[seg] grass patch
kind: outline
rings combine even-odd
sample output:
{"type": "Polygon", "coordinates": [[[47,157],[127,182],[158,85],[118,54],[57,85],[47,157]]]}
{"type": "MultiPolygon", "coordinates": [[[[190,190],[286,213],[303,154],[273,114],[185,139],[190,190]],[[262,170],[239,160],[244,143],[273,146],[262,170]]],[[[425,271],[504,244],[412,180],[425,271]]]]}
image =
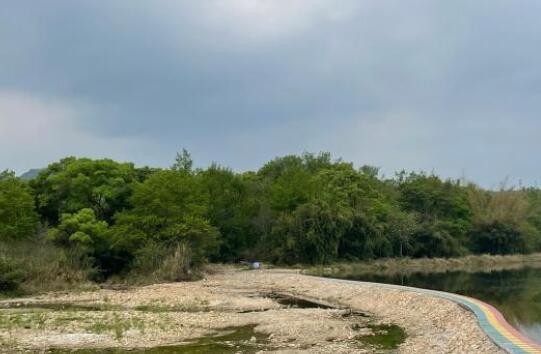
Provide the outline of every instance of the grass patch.
{"type": "Polygon", "coordinates": [[[203,300],[198,303],[183,304],[171,305],[163,304],[160,300],[156,300],[149,303],[138,305],[134,309],[138,311],[149,312],[157,312],[155,313],[164,312],[205,312],[209,311],[209,304],[207,300],[203,300]]]}
{"type": "Polygon", "coordinates": [[[405,331],[400,327],[396,325],[369,325],[368,327],[372,329],[373,334],[369,335],[357,336],[356,339],[365,344],[381,349],[389,350],[390,349],[396,349],[399,345],[403,343],[407,337],[405,331]]]}
{"type": "Polygon", "coordinates": [[[39,312],[21,313],[15,312],[13,313],[7,313],[0,314],[0,329],[5,330],[9,332],[14,330],[27,329],[44,329],[47,319],[47,314],[43,312],[39,312]]]}
{"type": "Polygon", "coordinates": [[[123,337],[125,332],[131,329],[136,329],[144,333],[145,327],[144,321],[140,319],[136,318],[125,319],[120,317],[116,312],[111,318],[104,319],[98,320],[85,328],[89,332],[100,334],[109,332],[113,333],[114,337],[118,340],[123,337]]]}
{"type": "Polygon", "coordinates": [[[119,305],[115,305],[107,303],[87,304],[61,303],[60,302],[56,303],[35,302],[31,303],[19,302],[11,302],[6,304],[0,304],[0,309],[26,309],[49,310],[66,312],[81,311],[107,311],[120,310],[125,309],[119,305]]]}

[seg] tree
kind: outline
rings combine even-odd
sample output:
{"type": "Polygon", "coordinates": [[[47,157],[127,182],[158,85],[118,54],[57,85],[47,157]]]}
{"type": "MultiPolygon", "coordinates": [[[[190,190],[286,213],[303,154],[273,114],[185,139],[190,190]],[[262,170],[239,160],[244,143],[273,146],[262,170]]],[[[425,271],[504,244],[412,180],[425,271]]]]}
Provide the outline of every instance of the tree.
{"type": "Polygon", "coordinates": [[[208,210],[208,194],[204,189],[200,181],[196,176],[176,171],[160,171],[149,177],[146,181],[135,186],[133,195],[130,200],[133,208],[117,214],[115,218],[116,223],[111,232],[114,238],[113,248],[118,252],[124,252],[133,256],[150,241],[160,243],[171,249],[177,249],[180,244],[186,244],[190,251],[190,266],[198,266],[203,263],[208,255],[215,251],[219,234],[218,230],[212,226],[206,217],[208,210]]]}
{"type": "MultiPolygon", "coordinates": [[[[373,176],[356,170],[349,164],[339,163],[328,169],[322,169],[312,175],[308,174],[302,180],[305,185],[310,187],[304,189],[307,193],[304,199],[289,207],[283,209],[273,228],[273,248],[278,251],[277,258],[287,262],[325,263],[339,258],[358,259],[391,255],[392,246],[385,232],[383,219],[387,205],[386,197],[380,193],[384,185],[373,176]]],[[[285,172],[277,179],[290,174],[285,172]]]]}
{"type": "Polygon", "coordinates": [[[386,228],[386,221],[393,208],[392,201],[386,193],[386,186],[377,179],[377,175],[364,169],[357,171],[350,165],[344,165],[330,172],[323,172],[319,175],[326,176],[318,190],[324,191],[334,198],[341,198],[350,210],[350,226],[345,232],[340,241],[339,252],[339,257],[352,260],[369,259],[379,257],[386,257],[392,255],[393,250],[389,232],[386,228]]]}
{"type": "Polygon", "coordinates": [[[486,191],[472,185],[469,189],[469,197],[473,212],[472,228],[470,234],[470,248],[477,253],[505,254],[520,253],[525,253],[536,249],[539,244],[539,235],[540,231],[536,226],[537,216],[535,202],[527,191],[504,189],[497,191],[486,191]]]}
{"type": "Polygon", "coordinates": [[[201,184],[208,196],[209,205],[207,214],[211,224],[219,229],[221,234],[220,248],[218,254],[213,256],[213,260],[226,261],[236,261],[243,258],[249,258],[253,257],[252,250],[257,242],[252,222],[259,208],[248,183],[240,176],[225,168],[212,164],[209,168],[198,173],[197,178],[201,180],[201,184]]]}
{"type": "Polygon", "coordinates": [[[89,208],[84,208],[75,213],[65,213],[61,215],[59,225],[48,230],[47,237],[66,251],[81,265],[89,265],[94,268],[98,273],[92,275],[97,278],[104,276],[108,276],[116,271],[118,261],[110,251],[111,247],[110,235],[108,233],[108,224],[104,221],[98,220],[93,210],[89,208]]]}
{"type": "Polygon", "coordinates": [[[18,179],[13,172],[7,171],[0,172],[0,240],[18,239],[32,236],[36,232],[38,225],[38,216],[35,211],[34,200],[30,189],[25,182],[18,179]]]}
{"type": "Polygon", "coordinates": [[[471,227],[472,211],[466,188],[460,185],[459,181],[448,180],[444,181],[434,175],[429,175],[412,173],[408,176],[401,174],[398,179],[399,201],[403,209],[407,212],[415,213],[419,220],[419,226],[412,238],[413,255],[417,257],[427,256],[432,257],[443,257],[460,255],[466,253],[467,236],[471,227]]]}
{"type": "Polygon", "coordinates": [[[139,180],[140,176],[145,176],[145,174],[139,174],[131,163],[119,163],[108,159],[94,160],[86,158],[78,159],[74,157],[68,157],[50,165],[39,173],[38,177],[31,181],[30,184],[34,190],[37,200],[38,210],[43,219],[51,224],[56,225],[59,221],[60,215],[64,213],[74,213],[85,208],[89,208],[93,210],[97,218],[110,222],[115,213],[129,207],[128,200],[132,192],[132,185],[139,180]]]}
{"type": "Polygon", "coordinates": [[[64,246],[82,246],[90,250],[108,248],[104,239],[108,226],[107,222],[98,220],[93,210],[89,208],[85,208],[73,214],[66,213],[61,215],[60,222],[56,228],[51,228],[48,233],[48,237],[58,243],[64,246]]]}
{"type": "Polygon", "coordinates": [[[524,231],[512,224],[506,224],[500,221],[496,221],[491,223],[475,225],[472,231],[472,247],[475,253],[483,253],[498,254],[502,255],[507,254],[525,253],[528,251],[528,247],[526,237],[524,237],[524,231]]]}
{"type": "Polygon", "coordinates": [[[188,173],[192,173],[193,161],[191,155],[184,147],[181,152],[177,152],[176,159],[175,157],[175,162],[172,166],[171,169],[176,171],[180,171],[188,173]]]}
{"type": "Polygon", "coordinates": [[[388,215],[386,226],[388,233],[389,233],[394,250],[394,255],[401,257],[412,254],[413,248],[413,237],[418,230],[418,223],[416,214],[412,213],[407,213],[396,209],[388,215]]]}
{"type": "Polygon", "coordinates": [[[426,222],[419,225],[412,237],[412,255],[415,257],[452,257],[461,256],[467,253],[464,240],[460,237],[457,237],[456,225],[451,221],[444,221],[438,220],[431,222],[426,222]]]}
{"type": "Polygon", "coordinates": [[[471,216],[471,210],[466,189],[461,186],[458,181],[443,181],[438,177],[434,175],[417,174],[413,173],[407,177],[399,181],[398,187],[401,193],[400,200],[405,210],[418,212],[423,221],[433,221],[439,219],[450,219],[454,220],[458,223],[467,223],[471,216]]]}

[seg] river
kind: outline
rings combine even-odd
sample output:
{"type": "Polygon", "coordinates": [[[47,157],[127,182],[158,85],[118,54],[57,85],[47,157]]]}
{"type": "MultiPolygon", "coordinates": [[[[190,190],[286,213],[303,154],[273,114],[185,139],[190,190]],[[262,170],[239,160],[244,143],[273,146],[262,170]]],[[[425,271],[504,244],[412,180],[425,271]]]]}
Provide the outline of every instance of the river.
{"type": "Polygon", "coordinates": [[[346,279],[401,285],[451,292],[476,298],[495,306],[505,317],[507,321],[529,338],[541,344],[541,268],[532,268],[526,267],[521,269],[478,272],[451,271],[444,273],[424,273],[381,275],[374,275],[346,273],[348,274],[333,273],[331,277],[346,279]]]}

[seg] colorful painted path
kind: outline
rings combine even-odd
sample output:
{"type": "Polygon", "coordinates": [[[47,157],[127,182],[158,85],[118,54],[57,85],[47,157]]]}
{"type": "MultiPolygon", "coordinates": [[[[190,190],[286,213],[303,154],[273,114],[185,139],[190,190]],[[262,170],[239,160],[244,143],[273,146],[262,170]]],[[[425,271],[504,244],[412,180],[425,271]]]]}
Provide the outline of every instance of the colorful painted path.
{"type": "Polygon", "coordinates": [[[520,333],[508,323],[500,312],[492,306],[479,300],[461,295],[439,291],[410,287],[394,285],[337,279],[332,279],[332,281],[356,285],[366,284],[367,285],[375,285],[392,289],[418,292],[437,297],[444,298],[459,304],[473,312],[478,319],[480,326],[491,339],[500,347],[509,353],[516,354],[541,354],[541,345],[534,342],[520,333]]]}

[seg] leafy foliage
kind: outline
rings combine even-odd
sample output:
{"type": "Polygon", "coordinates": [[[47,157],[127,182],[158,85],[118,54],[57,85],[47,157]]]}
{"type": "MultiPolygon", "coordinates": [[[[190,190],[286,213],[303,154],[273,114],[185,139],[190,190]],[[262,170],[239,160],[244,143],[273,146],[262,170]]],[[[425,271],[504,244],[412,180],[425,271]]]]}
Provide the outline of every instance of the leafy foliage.
{"type": "Polygon", "coordinates": [[[207,255],[214,251],[219,233],[217,229],[209,223],[206,217],[208,210],[208,196],[201,183],[200,179],[184,171],[160,171],[152,175],[144,182],[136,185],[131,201],[134,208],[118,213],[115,218],[115,225],[111,231],[114,249],[118,251],[133,255],[150,241],[162,243],[169,248],[177,248],[184,243],[191,249],[190,262],[191,266],[199,266],[204,262],[207,255]]]}
{"type": "Polygon", "coordinates": [[[471,233],[471,249],[475,252],[482,253],[501,254],[526,253],[539,248],[540,229],[537,223],[540,214],[536,212],[535,199],[535,195],[526,191],[517,191],[510,189],[503,189],[497,192],[483,190],[471,186],[469,190],[469,196],[473,212],[473,225],[471,233]]]}
{"type": "Polygon", "coordinates": [[[22,264],[12,258],[0,255],[0,292],[14,291],[18,289],[20,285],[26,277],[26,273],[25,272],[22,264]]]}
{"type": "Polygon", "coordinates": [[[0,173],[0,240],[7,239],[19,239],[31,236],[36,232],[38,225],[38,217],[34,207],[34,200],[30,190],[26,183],[16,178],[13,172],[4,171],[0,173]]]}
{"type": "MultiPolygon", "coordinates": [[[[80,263],[81,274],[102,278],[110,276],[141,276],[151,281],[191,279],[206,261],[234,262],[244,259],[258,259],[281,263],[325,263],[342,260],[362,260],[389,257],[449,257],[472,253],[524,253],[541,250],[541,192],[537,189],[488,191],[459,181],[442,179],[432,174],[402,172],[392,179],[381,178],[378,167],[366,166],[357,169],[350,163],[332,159],[330,153],[290,155],[273,159],[256,172],[239,173],[214,164],[205,169],[194,169],[191,155],[183,148],[170,169],[136,168],[130,163],[119,163],[108,159],[66,158],[50,165],[29,182],[20,181],[10,172],[0,173],[0,238],[11,244],[36,232],[39,218],[48,230],[45,242],[62,261],[57,265],[80,263]]],[[[21,274],[13,271],[13,260],[2,262],[4,280],[10,273],[11,287],[24,280],[21,274]]]]}
{"type": "Polygon", "coordinates": [[[59,225],[55,228],[49,230],[49,237],[53,240],[64,245],[80,245],[86,247],[92,247],[102,242],[108,226],[107,222],[97,220],[94,211],[89,208],[85,208],[73,214],[62,214],[59,225]]]}
{"type": "Polygon", "coordinates": [[[188,173],[192,172],[193,162],[193,161],[189,152],[184,148],[183,147],[182,152],[178,152],[175,159],[175,162],[171,168],[172,170],[184,172],[188,173]]]}
{"type": "Polygon", "coordinates": [[[37,178],[33,179],[30,183],[35,192],[38,210],[43,219],[52,224],[57,224],[61,214],[77,212],[85,207],[93,210],[98,218],[110,221],[114,213],[128,207],[128,200],[131,194],[132,186],[141,176],[131,163],[119,163],[108,159],[96,160],[85,158],[78,159],[73,157],[68,157],[52,164],[40,172],[37,178]]]}
{"type": "Polygon", "coordinates": [[[245,178],[234,173],[230,170],[213,164],[206,170],[202,171],[198,174],[203,190],[208,196],[208,209],[206,214],[210,222],[221,232],[219,251],[211,257],[219,261],[237,261],[241,258],[253,256],[252,249],[257,243],[257,235],[251,222],[256,214],[258,204],[254,194],[253,185],[245,178]]]}

